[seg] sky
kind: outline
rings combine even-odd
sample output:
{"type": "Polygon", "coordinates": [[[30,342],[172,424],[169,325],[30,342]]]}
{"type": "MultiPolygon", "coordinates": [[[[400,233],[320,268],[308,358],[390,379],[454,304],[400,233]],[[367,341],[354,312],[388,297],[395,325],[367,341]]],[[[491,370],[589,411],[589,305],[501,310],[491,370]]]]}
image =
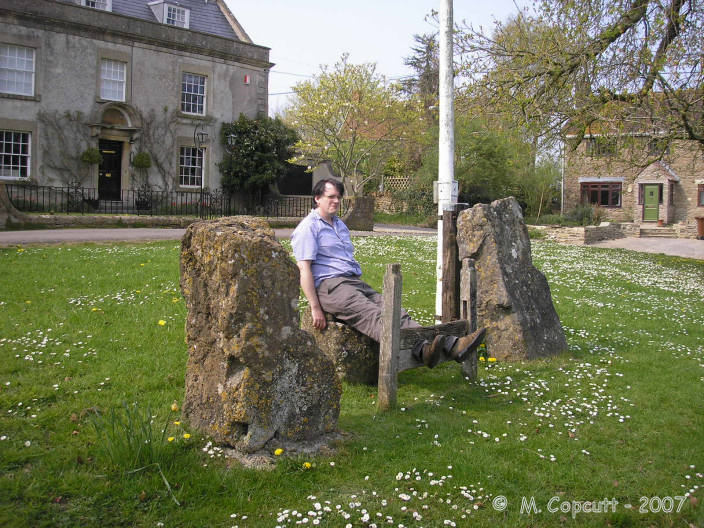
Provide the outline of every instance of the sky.
{"type": "MultiPolygon", "coordinates": [[[[433,10],[439,10],[441,0],[353,0],[349,1],[329,0],[225,0],[229,8],[255,44],[271,48],[270,61],[274,63],[269,79],[269,114],[274,115],[284,110],[290,98],[293,85],[310,78],[320,71],[320,65],[333,65],[348,51],[352,63],[377,63],[377,72],[392,80],[410,74],[411,70],[403,64],[403,59],[411,54],[415,34],[434,33],[438,28],[424,18],[433,10]]],[[[494,20],[502,21],[519,10],[513,0],[455,0],[453,9],[455,23],[464,21],[491,29],[494,20]]]]}

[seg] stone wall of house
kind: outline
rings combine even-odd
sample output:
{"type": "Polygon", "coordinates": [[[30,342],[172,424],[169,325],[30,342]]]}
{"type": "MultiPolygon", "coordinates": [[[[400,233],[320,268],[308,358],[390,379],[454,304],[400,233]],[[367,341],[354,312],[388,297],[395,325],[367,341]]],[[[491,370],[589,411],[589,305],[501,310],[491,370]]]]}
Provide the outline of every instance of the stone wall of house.
{"type": "MultiPolygon", "coordinates": [[[[217,140],[221,123],[231,121],[243,113],[251,117],[267,112],[269,50],[252,44],[189,31],[146,20],[140,20],[108,12],[50,0],[3,0],[0,12],[0,32],[3,42],[33,48],[35,52],[35,87],[33,96],[0,95],[0,129],[31,132],[31,179],[41,184],[55,185],[61,182],[50,155],[47,137],[56,136],[39,118],[39,113],[52,114],[79,113],[81,130],[86,134],[74,152],[66,152],[70,156],[77,156],[88,146],[97,147],[99,138],[123,142],[121,189],[131,188],[130,154],[135,154],[145,124],[138,117],[153,111],[160,117],[180,110],[182,72],[206,76],[206,116],[194,118],[180,112],[167,128],[174,134],[174,145],[164,142],[173,166],[174,187],[178,187],[179,146],[193,146],[194,125],[205,118],[210,139],[204,161],[204,185],[211,188],[219,186],[220,174],[216,164],[226,154],[217,140]],[[126,63],[125,101],[117,103],[100,99],[101,62],[104,58],[126,63]],[[103,122],[103,110],[114,107],[113,116],[123,116],[124,123],[103,122]],[[251,78],[249,84],[244,83],[245,74],[251,78]]],[[[98,172],[94,169],[86,184],[97,187],[98,172]]],[[[153,168],[149,171],[152,183],[160,183],[159,173],[153,168]]]]}
{"type": "MultiPolygon", "coordinates": [[[[618,222],[633,222],[640,223],[642,219],[642,207],[638,202],[638,187],[634,180],[644,170],[644,165],[637,165],[617,157],[594,158],[586,155],[586,140],[573,152],[569,153],[565,170],[565,210],[568,211],[581,202],[579,177],[600,178],[606,181],[618,178],[623,178],[622,197],[622,206],[618,208],[604,208],[606,219],[618,222]]],[[[704,207],[697,206],[697,181],[704,180],[704,154],[699,147],[690,141],[681,140],[672,142],[669,154],[664,155],[663,160],[681,180],[673,186],[674,193],[673,202],[670,206],[667,184],[664,185],[663,203],[660,207],[660,217],[671,223],[685,222],[682,232],[687,232],[695,216],[704,216],[704,207]]]]}

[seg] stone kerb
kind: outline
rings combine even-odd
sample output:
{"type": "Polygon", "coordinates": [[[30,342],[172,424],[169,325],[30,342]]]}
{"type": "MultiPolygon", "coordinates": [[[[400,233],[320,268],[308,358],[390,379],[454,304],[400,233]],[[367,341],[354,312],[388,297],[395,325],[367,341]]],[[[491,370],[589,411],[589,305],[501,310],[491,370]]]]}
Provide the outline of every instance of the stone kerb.
{"type": "Polygon", "coordinates": [[[567,349],[565,336],[553,304],[548,283],[544,275],[533,266],[530,241],[518,202],[512,197],[487,204],[479,204],[459,214],[457,238],[460,259],[469,258],[475,259],[477,274],[477,327],[487,326],[486,346],[492,355],[502,360],[520,360],[555,355],[567,349]]]}
{"type": "Polygon", "coordinates": [[[183,412],[194,428],[218,441],[248,453],[278,445],[290,447],[298,443],[314,443],[336,428],[341,394],[341,385],[332,363],[315,344],[311,336],[300,329],[297,307],[299,291],[298,269],[265,222],[251,217],[231,217],[213,221],[201,221],[191,224],[183,237],[181,255],[181,288],[187,304],[186,337],[189,353],[186,376],[186,391],[183,412]]]}

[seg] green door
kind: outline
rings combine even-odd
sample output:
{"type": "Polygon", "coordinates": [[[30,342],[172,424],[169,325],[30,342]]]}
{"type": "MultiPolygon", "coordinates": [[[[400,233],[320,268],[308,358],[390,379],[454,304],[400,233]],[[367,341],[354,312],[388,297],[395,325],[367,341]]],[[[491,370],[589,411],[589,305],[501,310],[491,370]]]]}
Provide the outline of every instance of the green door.
{"type": "Polygon", "coordinates": [[[645,184],[644,187],[644,198],[643,221],[657,221],[659,213],[659,184],[649,185],[645,184]]]}

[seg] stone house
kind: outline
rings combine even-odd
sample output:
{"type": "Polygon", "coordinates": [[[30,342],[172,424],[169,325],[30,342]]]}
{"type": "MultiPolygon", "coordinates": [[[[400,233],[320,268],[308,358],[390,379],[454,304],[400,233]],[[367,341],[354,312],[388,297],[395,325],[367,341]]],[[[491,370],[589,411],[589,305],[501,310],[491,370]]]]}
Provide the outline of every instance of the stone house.
{"type": "MultiPolygon", "coordinates": [[[[673,140],[665,144],[656,136],[645,134],[618,135],[592,132],[588,130],[580,145],[574,150],[566,154],[564,176],[564,210],[568,211],[581,203],[600,206],[607,220],[618,222],[631,222],[644,226],[670,225],[677,228],[675,233],[687,237],[696,235],[696,217],[704,217],[704,151],[697,142],[690,140],[673,140]]],[[[574,136],[567,136],[574,141],[574,136]]]]}
{"type": "Polygon", "coordinates": [[[0,5],[0,181],[12,183],[23,182],[60,186],[78,180],[86,187],[97,188],[100,200],[120,200],[121,191],[137,187],[146,181],[158,189],[182,191],[219,187],[220,175],[216,164],[226,153],[219,138],[222,122],[231,122],[242,113],[251,118],[267,112],[269,48],[254,44],[222,0],[1,0],[0,5]],[[152,167],[138,170],[132,164],[135,154],[148,152],[152,167]],[[99,149],[103,162],[90,164],[80,158],[91,149],[99,149]]]}

